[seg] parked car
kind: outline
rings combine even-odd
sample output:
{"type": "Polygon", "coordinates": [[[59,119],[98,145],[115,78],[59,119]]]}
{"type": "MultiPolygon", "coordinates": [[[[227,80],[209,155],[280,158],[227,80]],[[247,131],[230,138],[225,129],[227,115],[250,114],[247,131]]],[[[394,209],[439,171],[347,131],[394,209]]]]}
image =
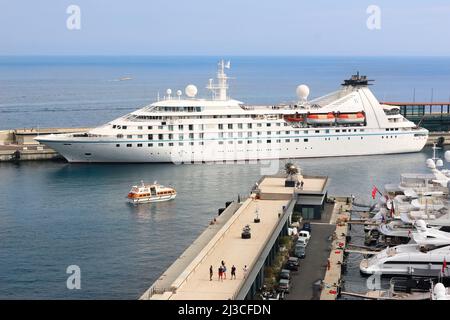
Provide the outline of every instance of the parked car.
{"type": "Polygon", "coordinates": [[[295,257],[289,257],[288,261],[286,262],[285,269],[292,271],[298,271],[300,263],[300,262],[299,258],[294,256],[295,257]]]}
{"type": "Polygon", "coordinates": [[[279,292],[273,291],[272,292],[264,291],[261,295],[262,300],[284,300],[285,296],[284,291],[279,292]]]}
{"type": "Polygon", "coordinates": [[[290,281],[287,279],[280,279],[279,282],[278,286],[278,290],[282,292],[289,293],[290,289],[290,281]]]}
{"type": "Polygon", "coordinates": [[[294,256],[300,259],[301,259],[305,258],[306,254],[306,246],[299,244],[300,245],[296,245],[294,249],[294,256]]]}
{"type": "Polygon", "coordinates": [[[311,235],[312,231],[311,224],[309,222],[305,222],[305,224],[304,222],[301,230],[308,231],[311,235]]]}
{"type": "Polygon", "coordinates": [[[286,269],[282,269],[280,273],[280,279],[285,279],[290,280],[290,270],[286,269]]]}
{"type": "Polygon", "coordinates": [[[298,238],[301,239],[299,238],[307,239],[308,242],[311,237],[310,232],[305,230],[301,230],[298,234],[298,238]]]}
{"type": "Polygon", "coordinates": [[[299,232],[296,245],[301,245],[306,247],[307,246],[311,236],[310,237],[310,233],[307,231],[302,230],[302,231],[299,232]]]}
{"type": "Polygon", "coordinates": [[[263,291],[261,294],[262,301],[263,300],[279,300],[280,294],[274,291],[263,291]]]}
{"type": "Polygon", "coordinates": [[[301,246],[306,247],[308,243],[308,239],[304,238],[298,238],[297,243],[296,241],[296,246],[301,246]]]}

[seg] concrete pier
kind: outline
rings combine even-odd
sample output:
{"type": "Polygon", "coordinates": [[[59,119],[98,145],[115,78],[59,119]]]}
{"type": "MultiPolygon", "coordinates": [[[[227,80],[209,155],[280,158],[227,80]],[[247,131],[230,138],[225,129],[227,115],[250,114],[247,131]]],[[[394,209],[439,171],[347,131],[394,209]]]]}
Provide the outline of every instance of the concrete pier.
{"type": "Polygon", "coordinates": [[[443,138],[442,145],[450,145],[450,132],[430,132],[429,135],[426,145],[431,146],[435,143],[438,143],[438,140],[443,138]]]}
{"type": "Polygon", "coordinates": [[[332,238],[331,249],[327,264],[327,269],[322,284],[322,290],[320,296],[320,300],[336,300],[341,282],[342,270],[344,262],[344,254],[347,243],[346,244],[346,239],[349,229],[348,221],[350,220],[350,216],[349,212],[352,206],[350,201],[346,198],[335,198],[335,204],[330,222],[331,224],[336,224],[336,228],[332,238]]]}
{"type": "Polygon", "coordinates": [[[56,128],[36,129],[32,128],[28,129],[24,128],[25,129],[4,130],[0,130],[0,161],[20,161],[43,160],[47,160],[64,159],[57,152],[52,149],[40,144],[33,139],[39,135],[63,133],[81,132],[88,131],[90,128],[56,128]]]}
{"type": "MultiPolygon", "coordinates": [[[[157,300],[182,299],[200,300],[211,299],[234,299],[238,300],[252,298],[258,289],[262,286],[264,278],[264,267],[270,265],[278,249],[278,241],[280,237],[287,235],[288,225],[296,204],[295,187],[285,187],[285,176],[264,176],[253,189],[249,198],[240,203],[234,203],[227,208],[194,242],[155,282],[140,298],[157,300]],[[222,281],[218,280],[218,269],[222,260],[226,262],[227,272],[227,279],[222,281]],[[251,239],[241,239],[241,233],[244,225],[249,225],[251,229],[251,239]],[[237,268],[236,279],[231,280],[230,271],[233,264],[237,268]],[[213,265],[213,280],[209,279],[209,267],[213,265]],[[261,220],[257,223],[253,220],[257,217],[261,220]],[[243,270],[247,265],[247,272],[243,270]]],[[[326,178],[299,176],[304,182],[303,190],[322,190],[326,182],[326,178]]]]}

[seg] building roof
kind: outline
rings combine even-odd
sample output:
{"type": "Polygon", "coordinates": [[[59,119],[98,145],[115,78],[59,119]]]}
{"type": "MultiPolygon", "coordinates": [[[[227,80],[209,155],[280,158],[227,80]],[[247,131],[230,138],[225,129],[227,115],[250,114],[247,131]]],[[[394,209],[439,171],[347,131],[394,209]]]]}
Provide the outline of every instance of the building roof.
{"type": "Polygon", "coordinates": [[[317,195],[298,195],[297,202],[297,204],[302,205],[308,205],[317,206],[322,205],[325,199],[325,194],[319,196],[317,195]]]}

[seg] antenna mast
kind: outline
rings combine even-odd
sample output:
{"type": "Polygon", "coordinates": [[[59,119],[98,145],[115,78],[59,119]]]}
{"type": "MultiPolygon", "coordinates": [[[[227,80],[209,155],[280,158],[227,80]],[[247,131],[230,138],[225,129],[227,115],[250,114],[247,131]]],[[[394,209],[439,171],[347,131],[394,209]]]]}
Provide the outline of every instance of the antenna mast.
{"type": "Polygon", "coordinates": [[[227,82],[228,78],[226,74],[225,73],[225,68],[230,69],[230,62],[229,60],[226,64],[224,60],[222,60],[218,63],[217,80],[217,84],[213,83],[212,78],[210,81],[207,87],[207,89],[211,90],[213,94],[213,99],[216,100],[224,101],[228,99],[227,95],[227,91],[229,87],[227,82]]]}

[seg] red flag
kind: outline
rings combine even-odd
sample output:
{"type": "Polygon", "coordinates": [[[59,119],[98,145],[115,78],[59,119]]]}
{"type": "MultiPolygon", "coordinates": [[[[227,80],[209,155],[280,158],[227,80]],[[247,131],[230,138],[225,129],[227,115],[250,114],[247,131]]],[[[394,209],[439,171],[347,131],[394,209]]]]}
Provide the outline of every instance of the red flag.
{"type": "Polygon", "coordinates": [[[375,199],[376,194],[378,191],[377,187],[375,185],[372,190],[372,198],[375,199]]]}
{"type": "Polygon", "coordinates": [[[444,273],[447,267],[447,263],[445,257],[444,259],[442,269],[442,273],[444,273]]]}

